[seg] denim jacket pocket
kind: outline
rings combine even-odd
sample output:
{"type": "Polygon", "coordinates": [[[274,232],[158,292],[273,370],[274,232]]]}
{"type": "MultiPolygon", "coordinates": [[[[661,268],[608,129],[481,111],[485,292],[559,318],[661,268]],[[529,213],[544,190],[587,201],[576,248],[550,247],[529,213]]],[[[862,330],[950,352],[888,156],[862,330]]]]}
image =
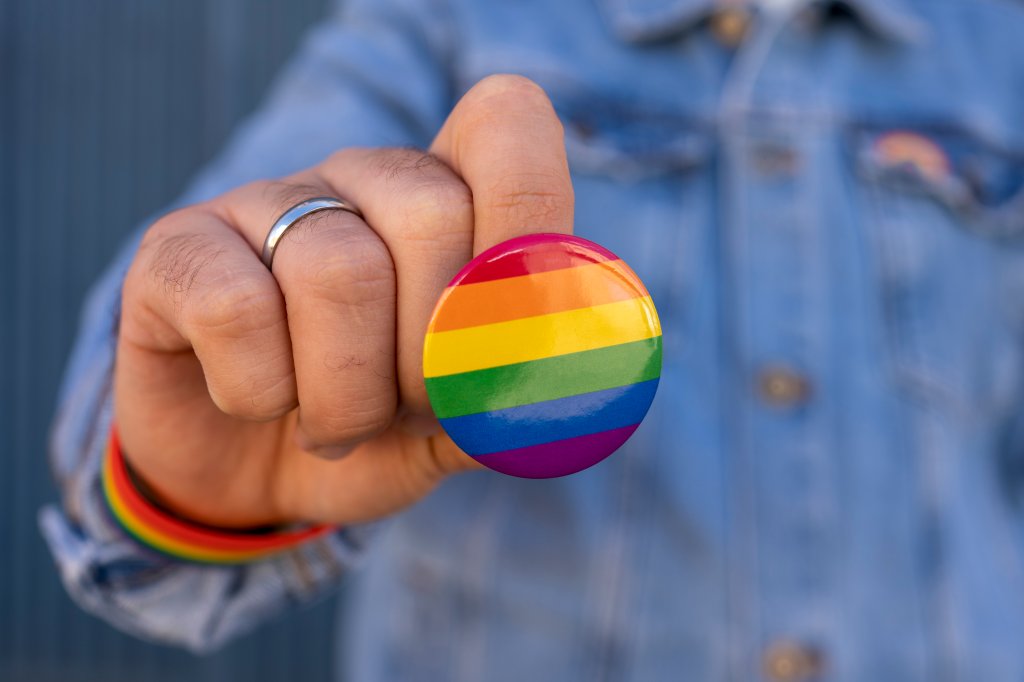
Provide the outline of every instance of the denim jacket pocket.
{"type": "Polygon", "coordinates": [[[912,397],[946,408],[954,415],[969,416],[1011,409],[1019,402],[1021,368],[1021,331],[1024,326],[1024,165],[1024,158],[975,134],[955,127],[901,128],[854,126],[849,133],[858,191],[863,193],[864,227],[874,262],[882,320],[882,337],[896,384],[912,397]]]}

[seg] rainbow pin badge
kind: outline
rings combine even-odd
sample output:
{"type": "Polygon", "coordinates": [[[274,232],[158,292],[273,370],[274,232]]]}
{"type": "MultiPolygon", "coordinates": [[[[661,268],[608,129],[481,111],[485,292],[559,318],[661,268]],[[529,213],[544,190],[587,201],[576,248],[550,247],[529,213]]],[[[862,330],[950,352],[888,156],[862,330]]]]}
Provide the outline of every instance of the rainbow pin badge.
{"type": "Polygon", "coordinates": [[[951,174],[951,165],[948,156],[938,143],[918,133],[905,130],[893,130],[880,135],[874,140],[873,151],[880,164],[888,168],[905,167],[914,169],[923,178],[938,182],[945,180],[951,174]]]}
{"type": "Polygon", "coordinates": [[[423,368],[429,400],[445,431],[460,448],[488,468],[510,475],[529,478],[548,478],[576,473],[603,460],[622,445],[638,427],[653,401],[661,372],[662,356],[661,328],[653,301],[637,275],[613,253],[582,238],[557,234],[538,234],[511,239],[478,255],[453,278],[438,300],[425,338],[423,368]]]}

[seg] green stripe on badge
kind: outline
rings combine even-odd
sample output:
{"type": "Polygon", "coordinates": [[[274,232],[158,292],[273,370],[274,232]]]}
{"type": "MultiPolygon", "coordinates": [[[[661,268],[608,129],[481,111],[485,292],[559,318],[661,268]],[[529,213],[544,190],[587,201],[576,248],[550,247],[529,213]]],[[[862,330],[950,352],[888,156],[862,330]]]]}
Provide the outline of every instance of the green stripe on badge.
{"type": "Polygon", "coordinates": [[[433,408],[438,418],[448,418],[508,408],[602,390],[650,380],[661,376],[662,346],[661,335],[653,338],[531,361],[425,379],[433,408]]]}

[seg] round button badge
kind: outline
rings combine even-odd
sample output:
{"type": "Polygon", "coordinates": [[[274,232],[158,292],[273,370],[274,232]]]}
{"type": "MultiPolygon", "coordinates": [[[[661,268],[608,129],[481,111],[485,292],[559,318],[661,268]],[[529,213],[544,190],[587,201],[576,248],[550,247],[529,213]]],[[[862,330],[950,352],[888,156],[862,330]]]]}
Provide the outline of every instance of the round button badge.
{"type": "Polygon", "coordinates": [[[653,400],[661,373],[662,355],[661,327],[652,299],[637,275],[617,256],[597,244],[578,237],[558,234],[536,234],[511,239],[483,252],[467,264],[448,284],[436,306],[425,337],[423,368],[429,400],[443,428],[461,449],[492,470],[524,478],[549,478],[575,473],[598,463],[620,447],[638,427],[653,400]]]}

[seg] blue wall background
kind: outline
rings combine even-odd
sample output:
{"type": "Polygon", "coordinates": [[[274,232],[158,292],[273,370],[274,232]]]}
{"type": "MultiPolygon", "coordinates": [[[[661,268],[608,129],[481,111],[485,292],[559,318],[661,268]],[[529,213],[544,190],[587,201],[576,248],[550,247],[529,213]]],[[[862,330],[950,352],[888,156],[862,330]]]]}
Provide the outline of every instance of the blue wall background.
{"type": "Polygon", "coordinates": [[[218,654],[205,659],[132,640],[76,609],[63,592],[35,524],[37,509],[55,497],[45,458],[46,436],[57,386],[73,335],[82,296],[128,230],[176,196],[192,173],[215,153],[238,119],[254,107],[277,68],[291,52],[307,27],[325,12],[325,0],[0,0],[0,355],[0,681],[35,682],[206,680],[325,680],[329,678],[334,604],[327,602],[273,624],[218,654]]]}

